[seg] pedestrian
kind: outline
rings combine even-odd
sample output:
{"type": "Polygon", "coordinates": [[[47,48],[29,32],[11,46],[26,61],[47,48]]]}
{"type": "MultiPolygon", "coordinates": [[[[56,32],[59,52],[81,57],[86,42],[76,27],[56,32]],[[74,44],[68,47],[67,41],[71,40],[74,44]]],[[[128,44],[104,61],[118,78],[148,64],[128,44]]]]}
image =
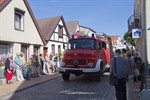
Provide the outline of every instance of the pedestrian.
{"type": "Polygon", "coordinates": [[[141,58],[141,56],[139,52],[138,51],[134,51],[134,58],[133,58],[139,71],[139,75],[135,77],[134,78],[135,87],[139,90],[142,90],[144,87],[144,82],[145,84],[144,79],[145,78],[144,75],[145,65],[141,58]]]}
{"type": "Polygon", "coordinates": [[[54,60],[52,55],[50,53],[49,59],[49,63],[51,70],[52,68],[52,73],[55,72],[56,72],[56,62],[54,60]]]}
{"type": "Polygon", "coordinates": [[[7,84],[14,83],[12,81],[12,77],[14,72],[13,65],[13,58],[12,54],[8,54],[8,56],[5,62],[5,66],[6,76],[6,82],[7,84]]]}
{"type": "Polygon", "coordinates": [[[40,53],[39,58],[40,62],[39,60],[40,63],[39,64],[41,72],[41,73],[45,75],[45,60],[42,53],[41,55],[40,53]]]}
{"type": "Polygon", "coordinates": [[[130,99],[134,99],[134,95],[132,90],[135,90],[134,86],[133,88],[134,85],[133,80],[135,76],[136,78],[139,74],[139,70],[138,70],[133,58],[132,57],[132,52],[131,51],[127,51],[126,53],[127,61],[127,65],[129,69],[128,72],[129,72],[128,83],[127,82],[128,86],[127,84],[128,88],[128,96],[132,98],[130,99]]]}
{"type": "Polygon", "coordinates": [[[35,78],[33,77],[37,77],[41,76],[40,73],[39,64],[38,55],[34,54],[33,54],[31,62],[32,70],[32,77],[35,78]]]}
{"type": "Polygon", "coordinates": [[[130,76],[131,75],[136,76],[135,70],[137,69],[136,63],[135,62],[133,58],[132,57],[132,52],[131,51],[127,51],[126,53],[127,61],[127,65],[129,69],[128,71],[130,76]]]}
{"type": "Polygon", "coordinates": [[[56,64],[56,72],[59,65],[59,55],[56,53],[54,57],[54,61],[56,64]]]}
{"type": "Polygon", "coordinates": [[[48,71],[44,73],[49,74],[50,74],[50,67],[49,62],[50,60],[48,54],[46,54],[45,59],[45,69],[48,71]]]}
{"type": "Polygon", "coordinates": [[[115,93],[117,100],[127,100],[126,89],[126,84],[128,76],[128,73],[127,62],[126,58],[122,57],[121,55],[121,51],[120,49],[116,49],[115,51],[115,55],[111,60],[110,72],[110,76],[112,76],[115,72],[116,78],[117,76],[118,83],[119,84],[115,85],[115,89],[116,95],[115,93]]]}
{"type": "Polygon", "coordinates": [[[60,65],[60,64],[62,61],[63,56],[62,53],[59,53],[58,56],[58,64],[57,66],[59,69],[60,65]]]}
{"type": "Polygon", "coordinates": [[[127,51],[124,47],[122,50],[122,56],[125,57],[126,57],[126,53],[127,51]]]}
{"type": "Polygon", "coordinates": [[[29,70],[28,69],[26,60],[23,52],[21,52],[20,55],[21,64],[23,76],[24,76],[24,79],[29,80],[30,80],[29,75],[29,70]]]}
{"type": "Polygon", "coordinates": [[[14,66],[16,73],[17,79],[18,81],[22,81],[25,80],[23,76],[22,69],[21,65],[22,67],[21,62],[19,55],[20,57],[20,53],[17,53],[15,58],[14,59],[14,66]]]}

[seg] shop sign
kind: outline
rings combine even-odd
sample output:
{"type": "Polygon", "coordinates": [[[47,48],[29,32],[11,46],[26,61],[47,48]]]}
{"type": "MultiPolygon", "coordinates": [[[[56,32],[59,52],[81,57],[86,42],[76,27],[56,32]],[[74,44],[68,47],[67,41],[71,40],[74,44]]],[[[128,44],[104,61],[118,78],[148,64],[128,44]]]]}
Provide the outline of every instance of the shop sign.
{"type": "Polygon", "coordinates": [[[140,38],[142,35],[142,30],[140,29],[132,29],[132,38],[140,38]]]}

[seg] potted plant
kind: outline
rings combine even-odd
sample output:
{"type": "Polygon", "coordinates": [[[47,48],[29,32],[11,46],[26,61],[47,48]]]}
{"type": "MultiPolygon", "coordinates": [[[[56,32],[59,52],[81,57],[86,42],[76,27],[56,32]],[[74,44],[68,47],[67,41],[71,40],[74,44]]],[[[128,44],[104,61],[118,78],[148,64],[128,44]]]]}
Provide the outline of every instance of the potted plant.
{"type": "Polygon", "coordinates": [[[4,63],[0,63],[0,67],[3,67],[4,65],[4,63]]]}

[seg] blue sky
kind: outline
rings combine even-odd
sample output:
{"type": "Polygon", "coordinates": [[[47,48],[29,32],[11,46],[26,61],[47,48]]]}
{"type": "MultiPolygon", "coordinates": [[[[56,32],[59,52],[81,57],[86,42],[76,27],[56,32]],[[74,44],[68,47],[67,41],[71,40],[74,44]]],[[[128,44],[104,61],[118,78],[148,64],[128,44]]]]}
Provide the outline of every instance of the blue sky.
{"type": "Polygon", "coordinates": [[[134,0],[28,0],[34,14],[37,19],[52,17],[57,16],[63,16],[65,21],[78,21],[80,25],[88,27],[96,31],[97,32],[103,32],[109,35],[114,35],[123,37],[124,33],[128,31],[127,21],[129,17],[133,14],[134,10],[134,0]]]}

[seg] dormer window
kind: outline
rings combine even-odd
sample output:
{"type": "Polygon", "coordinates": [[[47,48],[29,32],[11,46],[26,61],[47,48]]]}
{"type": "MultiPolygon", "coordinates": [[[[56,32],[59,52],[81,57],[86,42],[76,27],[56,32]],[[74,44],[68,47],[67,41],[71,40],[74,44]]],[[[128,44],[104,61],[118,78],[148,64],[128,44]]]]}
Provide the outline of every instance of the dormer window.
{"type": "Polygon", "coordinates": [[[16,30],[18,30],[23,31],[24,29],[24,17],[25,11],[21,10],[17,8],[15,8],[14,19],[14,26],[16,30]]]}

